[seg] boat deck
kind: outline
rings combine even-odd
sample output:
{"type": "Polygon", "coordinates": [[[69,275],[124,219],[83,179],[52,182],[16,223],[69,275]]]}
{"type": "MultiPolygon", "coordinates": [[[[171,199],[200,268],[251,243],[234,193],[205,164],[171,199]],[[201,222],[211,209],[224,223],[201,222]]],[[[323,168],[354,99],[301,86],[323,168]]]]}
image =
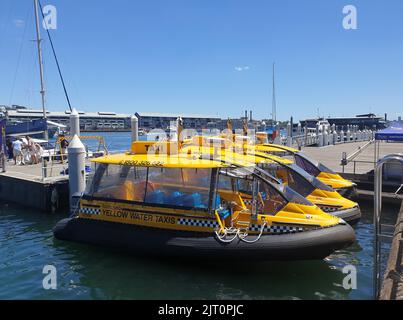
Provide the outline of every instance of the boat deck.
{"type": "MultiPolygon", "coordinates": [[[[317,147],[303,147],[302,151],[308,155],[308,156],[321,162],[336,172],[343,173],[343,168],[341,164],[342,153],[346,151],[347,157],[369,142],[365,141],[362,142],[356,142],[333,145],[319,148],[317,147]]],[[[354,158],[355,164],[352,161],[345,166],[344,171],[346,173],[365,174],[374,169],[374,144],[372,143],[354,158]]],[[[392,153],[403,153],[403,143],[395,143],[379,142],[379,158],[392,153]]]]}
{"type": "Polygon", "coordinates": [[[49,183],[57,181],[62,180],[68,179],[68,176],[61,174],[62,171],[68,167],[67,163],[63,164],[59,163],[54,166],[48,166],[47,171],[47,177],[43,180],[42,171],[42,163],[33,165],[14,165],[14,162],[7,162],[6,173],[1,173],[1,175],[20,179],[33,181],[41,183],[49,183]]]}
{"type": "Polygon", "coordinates": [[[53,165],[48,165],[46,169],[46,176],[44,179],[42,164],[30,165],[14,165],[14,161],[8,161],[6,167],[6,172],[0,172],[0,201],[16,203],[20,205],[33,208],[43,212],[63,211],[68,209],[69,203],[69,176],[61,173],[68,168],[67,163],[57,163],[53,165]]]}

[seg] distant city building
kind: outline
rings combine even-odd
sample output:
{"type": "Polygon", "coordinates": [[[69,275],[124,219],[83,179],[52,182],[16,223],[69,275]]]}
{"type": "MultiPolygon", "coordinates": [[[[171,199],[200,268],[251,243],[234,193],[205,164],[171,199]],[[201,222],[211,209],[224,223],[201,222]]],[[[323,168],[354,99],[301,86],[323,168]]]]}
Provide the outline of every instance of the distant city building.
{"type": "MultiPolygon", "coordinates": [[[[130,118],[130,114],[120,114],[112,112],[85,112],[79,111],[80,119],[80,128],[84,131],[129,131],[131,126],[130,118]]],[[[43,110],[32,110],[24,108],[7,108],[6,115],[10,123],[15,123],[39,119],[43,117],[43,110]]],[[[59,112],[47,111],[46,113],[47,119],[56,123],[65,125],[69,128],[70,120],[70,110],[63,112],[59,112]]]]}
{"type": "Polygon", "coordinates": [[[139,125],[141,128],[148,129],[160,128],[165,130],[169,128],[172,122],[175,122],[180,115],[183,121],[184,128],[193,129],[203,129],[222,120],[217,116],[205,115],[197,114],[165,113],[143,112],[136,112],[135,114],[139,120],[139,125]]]}
{"type": "Polygon", "coordinates": [[[315,128],[317,123],[321,121],[327,120],[330,125],[334,125],[341,129],[346,129],[347,125],[357,125],[359,128],[359,130],[376,128],[377,129],[382,129],[386,127],[386,122],[384,117],[379,117],[374,114],[364,114],[362,115],[358,115],[354,117],[330,117],[326,119],[322,118],[308,119],[300,121],[302,127],[315,128]]]}

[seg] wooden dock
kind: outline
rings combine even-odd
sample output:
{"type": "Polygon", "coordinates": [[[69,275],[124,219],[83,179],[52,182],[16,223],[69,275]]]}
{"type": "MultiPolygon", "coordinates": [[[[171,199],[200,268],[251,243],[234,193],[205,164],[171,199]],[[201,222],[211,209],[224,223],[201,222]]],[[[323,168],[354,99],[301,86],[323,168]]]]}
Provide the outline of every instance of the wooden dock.
{"type": "Polygon", "coordinates": [[[387,266],[380,295],[380,300],[403,300],[403,201],[397,221],[393,237],[391,249],[387,266]]]}
{"type": "Polygon", "coordinates": [[[69,191],[68,176],[62,172],[69,167],[65,164],[58,163],[54,165],[48,165],[46,169],[46,176],[44,178],[42,164],[30,165],[14,165],[14,163],[9,161],[6,168],[6,172],[0,174],[0,201],[15,203],[24,206],[36,209],[43,212],[54,212],[67,211],[69,206],[69,191]]]}
{"type": "MultiPolygon", "coordinates": [[[[302,151],[310,157],[323,163],[331,169],[339,173],[343,173],[343,166],[341,165],[342,153],[345,152],[348,156],[363,147],[368,143],[366,141],[362,142],[356,142],[332,145],[319,148],[317,147],[303,147],[302,151]]],[[[344,168],[344,173],[354,174],[366,174],[374,169],[374,144],[372,143],[366,148],[349,163],[344,168]],[[354,160],[355,162],[355,168],[354,165],[354,160]]],[[[379,142],[379,159],[389,154],[396,153],[403,153],[403,143],[395,143],[379,142]]]]}

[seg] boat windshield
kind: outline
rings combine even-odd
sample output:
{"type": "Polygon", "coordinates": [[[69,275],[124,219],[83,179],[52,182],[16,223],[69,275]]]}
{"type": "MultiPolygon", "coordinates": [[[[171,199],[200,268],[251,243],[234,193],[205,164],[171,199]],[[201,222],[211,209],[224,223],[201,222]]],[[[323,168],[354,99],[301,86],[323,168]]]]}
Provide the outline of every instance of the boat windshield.
{"type": "MultiPolygon", "coordinates": [[[[269,174],[276,178],[282,183],[288,186],[304,197],[309,195],[316,189],[312,183],[312,179],[307,179],[306,174],[302,174],[298,171],[303,171],[298,166],[294,166],[298,169],[294,170],[295,168],[291,166],[285,165],[278,163],[266,163],[261,165],[264,170],[269,174]]],[[[307,175],[312,178],[314,177],[307,175]]]]}
{"type": "Polygon", "coordinates": [[[282,191],[270,182],[255,173],[254,171],[256,167],[241,167],[234,169],[224,169],[220,171],[218,186],[218,193],[223,196],[225,196],[225,191],[229,191],[233,194],[238,194],[242,199],[248,208],[253,200],[253,192],[254,184],[256,181],[258,186],[257,193],[257,209],[260,214],[267,214],[274,215],[282,209],[288,203],[288,199],[282,191]]]}
{"type": "Polygon", "coordinates": [[[270,174],[266,171],[258,167],[255,167],[255,173],[263,177],[274,184],[276,184],[276,186],[283,194],[288,201],[305,205],[314,205],[304,197],[290,187],[284,184],[279,180],[270,174]]]}
{"type": "Polygon", "coordinates": [[[137,167],[113,165],[109,164],[100,164],[85,194],[89,196],[94,197],[142,203],[153,205],[204,209],[207,210],[209,206],[210,190],[210,184],[213,173],[213,169],[209,168],[205,169],[187,168],[143,167],[137,167]]]}
{"type": "Polygon", "coordinates": [[[322,182],[314,176],[311,175],[296,164],[292,164],[290,165],[286,165],[289,167],[294,171],[302,176],[307,180],[317,189],[318,189],[326,191],[333,191],[333,189],[322,182]]]}
{"type": "Polygon", "coordinates": [[[322,172],[330,173],[334,174],[335,172],[323,164],[310,158],[305,154],[301,152],[297,152],[299,153],[294,154],[294,156],[296,164],[310,174],[316,177],[317,176],[322,172]]]}

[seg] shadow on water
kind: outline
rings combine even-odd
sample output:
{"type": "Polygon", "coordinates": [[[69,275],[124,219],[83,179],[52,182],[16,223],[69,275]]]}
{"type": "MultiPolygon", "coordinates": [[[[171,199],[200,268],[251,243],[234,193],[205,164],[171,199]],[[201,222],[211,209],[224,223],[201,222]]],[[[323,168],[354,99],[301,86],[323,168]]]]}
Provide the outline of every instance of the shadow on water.
{"type": "MultiPolygon", "coordinates": [[[[54,239],[51,230],[62,215],[47,215],[14,206],[0,205],[0,285],[0,299],[192,299],[372,299],[372,208],[370,204],[362,203],[363,217],[356,227],[357,242],[347,249],[338,251],[323,261],[269,262],[259,262],[247,261],[239,263],[217,261],[207,262],[151,258],[132,256],[99,247],[61,241],[54,239]],[[44,290],[42,286],[43,275],[42,268],[49,263],[57,268],[58,290],[44,290]],[[351,264],[357,268],[357,290],[345,290],[342,285],[345,275],[342,271],[343,267],[351,264]]],[[[390,213],[384,217],[392,223],[396,216],[390,213]]],[[[384,206],[386,212],[395,212],[396,208],[384,206]]]]}

